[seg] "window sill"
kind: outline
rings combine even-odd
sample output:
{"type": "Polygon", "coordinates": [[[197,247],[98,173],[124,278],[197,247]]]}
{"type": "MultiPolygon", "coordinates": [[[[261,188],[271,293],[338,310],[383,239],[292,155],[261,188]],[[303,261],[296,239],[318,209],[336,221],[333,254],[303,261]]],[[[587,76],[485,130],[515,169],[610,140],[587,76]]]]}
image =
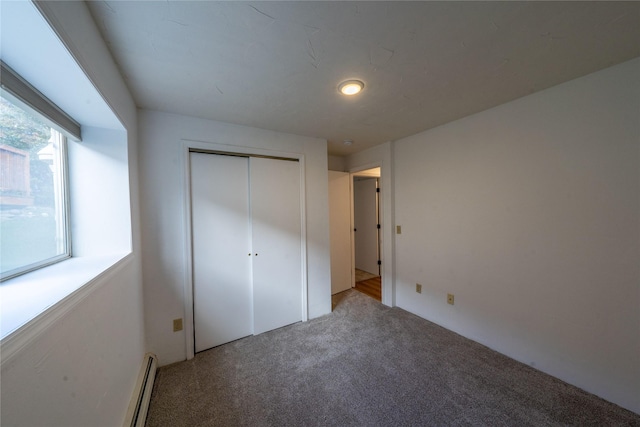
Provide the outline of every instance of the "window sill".
{"type": "Polygon", "coordinates": [[[104,256],[86,257],[75,257],[3,282],[0,286],[0,328],[3,363],[38,335],[51,324],[70,310],[88,295],[100,282],[100,278],[125,264],[132,257],[131,253],[104,256]]]}

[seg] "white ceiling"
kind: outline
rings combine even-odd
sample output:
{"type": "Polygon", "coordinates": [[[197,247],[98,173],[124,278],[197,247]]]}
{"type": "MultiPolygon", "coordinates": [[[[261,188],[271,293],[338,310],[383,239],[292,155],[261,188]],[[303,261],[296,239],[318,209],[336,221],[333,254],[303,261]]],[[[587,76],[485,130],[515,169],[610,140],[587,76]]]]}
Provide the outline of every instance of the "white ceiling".
{"type": "Polygon", "coordinates": [[[142,1],[88,1],[91,11],[125,77],[139,107],[328,139],[330,154],[345,155],[378,144],[408,136],[595,71],[640,56],[640,3],[628,2],[282,2],[142,1]],[[337,83],[353,77],[365,81],[365,91],[351,99],[337,93],[337,83]],[[349,148],[341,143],[346,138],[356,141],[349,148]]]}

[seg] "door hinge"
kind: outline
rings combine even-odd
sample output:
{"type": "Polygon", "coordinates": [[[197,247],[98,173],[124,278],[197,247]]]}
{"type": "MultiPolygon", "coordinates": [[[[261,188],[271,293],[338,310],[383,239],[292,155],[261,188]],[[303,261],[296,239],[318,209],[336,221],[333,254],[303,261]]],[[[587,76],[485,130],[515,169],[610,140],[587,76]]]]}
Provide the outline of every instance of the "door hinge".
{"type": "Polygon", "coordinates": [[[380,188],[378,186],[376,189],[377,194],[378,193],[380,192],[380,188]]]}
{"type": "Polygon", "coordinates": [[[377,263],[380,267],[381,264],[381,260],[378,260],[377,263]]]}
{"type": "Polygon", "coordinates": [[[377,229],[381,229],[381,224],[377,224],[377,229]]]}

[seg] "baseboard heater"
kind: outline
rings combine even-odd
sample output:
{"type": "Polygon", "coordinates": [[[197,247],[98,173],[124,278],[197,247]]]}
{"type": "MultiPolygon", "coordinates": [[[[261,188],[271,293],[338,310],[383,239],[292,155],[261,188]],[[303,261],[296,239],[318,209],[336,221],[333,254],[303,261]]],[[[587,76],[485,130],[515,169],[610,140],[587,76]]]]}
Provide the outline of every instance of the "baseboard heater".
{"type": "Polygon", "coordinates": [[[153,354],[147,353],[144,358],[134,391],[127,413],[123,427],[144,427],[149,406],[157,367],[157,357],[153,354]]]}

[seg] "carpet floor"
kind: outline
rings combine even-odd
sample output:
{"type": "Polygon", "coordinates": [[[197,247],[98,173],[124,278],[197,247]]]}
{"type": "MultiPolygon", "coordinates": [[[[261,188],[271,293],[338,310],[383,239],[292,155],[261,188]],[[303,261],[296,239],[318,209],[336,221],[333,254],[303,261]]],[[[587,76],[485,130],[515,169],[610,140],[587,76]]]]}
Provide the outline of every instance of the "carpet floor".
{"type": "Polygon", "coordinates": [[[398,308],[389,308],[353,289],[334,296],[338,299],[335,311],[326,316],[243,339],[197,354],[194,359],[160,368],[157,373],[146,426],[477,426],[551,426],[574,425],[613,426],[640,426],[640,416],[516,361],[398,308]]]}

